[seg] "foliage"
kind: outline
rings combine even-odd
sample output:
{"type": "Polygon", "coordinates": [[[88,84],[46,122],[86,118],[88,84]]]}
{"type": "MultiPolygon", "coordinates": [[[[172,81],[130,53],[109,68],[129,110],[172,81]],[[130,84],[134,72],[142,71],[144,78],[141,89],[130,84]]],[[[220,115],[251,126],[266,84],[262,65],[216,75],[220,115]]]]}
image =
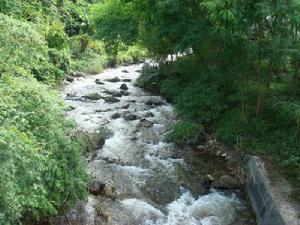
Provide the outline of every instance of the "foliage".
{"type": "Polygon", "coordinates": [[[39,80],[49,83],[53,83],[62,76],[62,72],[52,64],[49,62],[48,48],[43,36],[39,34],[33,24],[22,22],[0,14],[0,28],[2,31],[0,35],[0,54],[1,56],[0,61],[1,75],[9,74],[13,74],[21,76],[25,76],[34,75],[39,80]]]}
{"type": "Polygon", "coordinates": [[[166,137],[167,141],[169,141],[175,143],[179,145],[183,145],[187,143],[194,144],[196,143],[199,137],[201,129],[200,130],[199,125],[193,122],[183,121],[185,122],[179,122],[173,125],[170,130],[166,137]]]}
{"type": "Polygon", "coordinates": [[[16,224],[21,221],[45,219],[51,215],[56,215],[60,210],[68,207],[78,199],[84,198],[86,194],[85,187],[87,180],[83,160],[79,146],[70,136],[70,131],[74,125],[71,122],[64,119],[64,107],[56,92],[50,90],[46,85],[40,84],[33,78],[16,78],[6,75],[0,79],[0,129],[1,179],[0,193],[1,202],[0,206],[1,210],[0,224],[16,224]]]}
{"type": "Polygon", "coordinates": [[[67,39],[67,37],[64,31],[64,28],[61,23],[56,22],[55,24],[55,22],[46,27],[45,37],[49,48],[55,48],[59,50],[63,49],[65,46],[67,39]]]}

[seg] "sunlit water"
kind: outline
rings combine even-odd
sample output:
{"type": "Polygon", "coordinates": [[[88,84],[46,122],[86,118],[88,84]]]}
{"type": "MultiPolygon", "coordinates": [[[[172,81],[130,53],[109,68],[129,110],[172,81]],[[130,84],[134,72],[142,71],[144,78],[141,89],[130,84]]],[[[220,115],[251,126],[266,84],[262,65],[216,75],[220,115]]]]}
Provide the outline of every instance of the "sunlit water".
{"type": "MultiPolygon", "coordinates": [[[[109,216],[107,224],[126,225],[226,225],[235,224],[237,213],[244,210],[244,206],[234,194],[224,194],[216,191],[203,195],[204,191],[201,185],[201,178],[203,174],[199,174],[183,160],[190,151],[183,149],[178,149],[171,143],[166,143],[164,139],[167,130],[176,120],[172,106],[159,96],[155,96],[133,85],[139,74],[142,65],[133,65],[114,69],[108,69],[98,75],[78,78],[72,83],[65,85],[62,92],[63,97],[69,105],[73,106],[74,110],[68,112],[68,116],[76,121],[80,129],[87,130],[96,130],[104,126],[110,129],[113,134],[106,142],[102,149],[98,151],[94,160],[89,163],[89,171],[95,179],[115,187],[121,200],[114,201],[109,199],[100,201],[101,206],[109,216]],[[111,96],[103,92],[107,90],[120,91],[121,83],[127,83],[129,96],[116,97],[121,101],[116,103],[107,103],[102,99],[93,101],[85,99],[88,94],[97,93],[104,97],[111,96]],[[136,115],[138,119],[131,121],[125,121],[122,116],[116,120],[110,117],[117,112],[123,114],[130,113],[136,115]],[[150,106],[145,104],[149,99],[162,101],[164,105],[156,106],[150,106]],[[105,80],[115,77],[122,79],[132,79],[131,82],[109,82],[105,80]],[[96,79],[103,81],[103,85],[94,83],[96,79]]],[[[97,204],[95,198],[90,197],[85,209],[85,225],[97,225],[94,219],[96,215],[93,205],[97,204]]]]}

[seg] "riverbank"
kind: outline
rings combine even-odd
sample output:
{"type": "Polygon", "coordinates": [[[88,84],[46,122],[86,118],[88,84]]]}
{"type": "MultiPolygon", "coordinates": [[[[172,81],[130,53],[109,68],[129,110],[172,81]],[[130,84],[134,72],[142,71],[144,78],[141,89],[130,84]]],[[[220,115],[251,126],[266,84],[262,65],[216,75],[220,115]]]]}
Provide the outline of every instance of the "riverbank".
{"type": "Polygon", "coordinates": [[[80,220],[85,224],[97,224],[96,220],[101,220],[105,224],[180,224],[183,218],[187,224],[192,224],[196,221],[205,221],[209,224],[218,221],[222,224],[255,224],[249,208],[243,208],[247,205],[239,193],[240,189],[222,192],[209,191],[203,184],[208,175],[217,177],[223,175],[225,169],[221,159],[195,157],[200,153],[190,148],[180,148],[172,143],[166,142],[165,135],[169,128],[177,119],[172,106],[159,96],[152,94],[134,86],[135,81],[139,75],[142,65],[134,65],[105,70],[102,74],[78,78],[64,87],[62,95],[73,110],[68,112],[68,117],[74,119],[82,130],[96,131],[104,126],[113,133],[106,141],[102,148],[97,150],[87,166],[94,180],[93,192],[96,196],[90,197],[88,205],[81,207],[83,217],[70,216],[69,220],[73,218],[72,224],[76,224],[80,220]],[[114,195],[108,194],[105,188],[109,188],[114,195]]]}

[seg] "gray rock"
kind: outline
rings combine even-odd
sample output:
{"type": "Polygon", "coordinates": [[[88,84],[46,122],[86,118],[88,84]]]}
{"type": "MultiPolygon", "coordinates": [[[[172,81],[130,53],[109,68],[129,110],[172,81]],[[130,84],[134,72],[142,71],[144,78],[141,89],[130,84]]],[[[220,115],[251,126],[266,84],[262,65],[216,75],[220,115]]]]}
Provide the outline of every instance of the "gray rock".
{"type": "Polygon", "coordinates": [[[121,117],[121,114],[119,113],[115,113],[110,117],[113,119],[117,119],[121,117]]]}
{"type": "Polygon", "coordinates": [[[238,180],[229,175],[223,175],[219,177],[215,182],[215,186],[218,188],[235,189],[240,188],[240,184],[238,180]]]}
{"type": "Polygon", "coordinates": [[[111,109],[99,109],[95,111],[96,113],[107,112],[113,110],[111,109]]]}
{"type": "Polygon", "coordinates": [[[128,87],[124,82],[120,87],[121,90],[128,90],[128,87]]]}
{"type": "Polygon", "coordinates": [[[122,95],[122,93],[118,91],[105,90],[104,93],[111,95],[115,97],[121,97],[122,95]]]}
{"type": "Polygon", "coordinates": [[[73,82],[75,79],[72,77],[66,77],[66,81],[71,82],[73,82]]]}
{"type": "Polygon", "coordinates": [[[153,124],[154,123],[145,119],[141,119],[143,120],[140,120],[139,126],[142,127],[151,127],[153,124]]]}
{"type": "Polygon", "coordinates": [[[123,73],[129,73],[129,71],[127,70],[122,70],[123,73]]]}
{"type": "Polygon", "coordinates": [[[100,94],[96,93],[92,93],[84,97],[87,99],[92,100],[98,100],[102,98],[100,94]]]}
{"type": "Polygon", "coordinates": [[[105,185],[104,191],[103,192],[103,196],[104,196],[113,200],[114,200],[118,199],[118,195],[116,191],[116,188],[108,185],[105,185]]]}
{"type": "Polygon", "coordinates": [[[72,111],[73,110],[77,108],[73,106],[69,106],[68,109],[68,111],[72,111]]]}
{"type": "Polygon", "coordinates": [[[124,120],[131,121],[136,120],[137,119],[137,115],[129,113],[125,113],[123,116],[124,120]]]}
{"type": "Polygon", "coordinates": [[[113,77],[115,78],[107,79],[104,81],[113,82],[120,82],[120,79],[117,77],[113,77]]]}
{"type": "Polygon", "coordinates": [[[96,78],[95,83],[99,85],[104,85],[104,83],[99,80],[101,79],[97,79],[96,78]]]}
{"type": "Polygon", "coordinates": [[[126,78],[121,80],[123,81],[121,82],[131,82],[133,80],[126,78]]]}
{"type": "Polygon", "coordinates": [[[67,97],[65,98],[69,99],[76,98],[78,96],[75,94],[71,93],[67,93],[67,97]]]}
{"type": "Polygon", "coordinates": [[[128,109],[130,106],[130,104],[127,104],[121,107],[123,109],[128,109]]]}
{"type": "Polygon", "coordinates": [[[141,71],[142,70],[137,70],[134,72],[140,73],[141,71]]]}
{"type": "Polygon", "coordinates": [[[151,112],[149,111],[144,114],[144,115],[146,118],[150,117],[154,117],[154,114],[151,112]]]}
{"type": "Polygon", "coordinates": [[[145,104],[149,106],[159,106],[164,105],[164,102],[160,100],[156,99],[150,99],[148,100],[147,100],[145,104]]]}
{"type": "Polygon", "coordinates": [[[104,102],[113,103],[119,102],[121,101],[117,98],[113,96],[108,96],[110,97],[106,97],[102,98],[106,101],[104,102]]]}
{"type": "Polygon", "coordinates": [[[103,195],[103,194],[105,190],[106,185],[105,184],[98,181],[93,181],[88,185],[88,189],[89,193],[95,196],[103,195]]]}

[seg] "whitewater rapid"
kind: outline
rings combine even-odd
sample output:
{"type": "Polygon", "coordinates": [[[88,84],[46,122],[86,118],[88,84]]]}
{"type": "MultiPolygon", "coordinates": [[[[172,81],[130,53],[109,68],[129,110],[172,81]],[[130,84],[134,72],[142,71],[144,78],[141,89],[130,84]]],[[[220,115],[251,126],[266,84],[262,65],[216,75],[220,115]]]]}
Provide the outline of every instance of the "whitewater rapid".
{"type": "Polygon", "coordinates": [[[66,83],[62,91],[62,97],[74,109],[68,112],[67,116],[75,120],[79,129],[96,132],[101,128],[106,127],[112,134],[106,141],[104,146],[97,151],[96,157],[87,165],[91,175],[96,180],[114,187],[119,197],[117,201],[106,198],[90,196],[84,212],[85,216],[84,225],[110,224],[115,225],[241,225],[249,225],[241,215],[247,211],[243,200],[239,198],[233,193],[224,193],[213,190],[206,195],[201,183],[205,174],[201,170],[207,162],[199,160],[193,156],[193,151],[187,148],[178,148],[174,144],[165,142],[165,136],[171,125],[175,123],[177,119],[172,106],[161,97],[152,94],[140,88],[134,86],[134,82],[139,76],[142,64],[109,69],[100,74],[77,78],[73,83],[66,83]],[[104,100],[111,95],[107,91],[120,91],[120,84],[126,84],[129,92],[117,98],[118,102],[111,103],[104,100]],[[100,207],[107,219],[97,223],[97,213],[95,209],[100,207]],[[102,98],[95,100],[90,100],[84,97],[97,92],[102,98]],[[133,120],[125,120],[125,115],[131,114],[137,117],[133,120]],[[109,82],[108,80],[116,77],[121,80],[117,82],[109,82]],[[111,119],[115,113],[120,113],[120,118],[111,119]],[[155,103],[149,105],[149,100],[155,103]]]}

